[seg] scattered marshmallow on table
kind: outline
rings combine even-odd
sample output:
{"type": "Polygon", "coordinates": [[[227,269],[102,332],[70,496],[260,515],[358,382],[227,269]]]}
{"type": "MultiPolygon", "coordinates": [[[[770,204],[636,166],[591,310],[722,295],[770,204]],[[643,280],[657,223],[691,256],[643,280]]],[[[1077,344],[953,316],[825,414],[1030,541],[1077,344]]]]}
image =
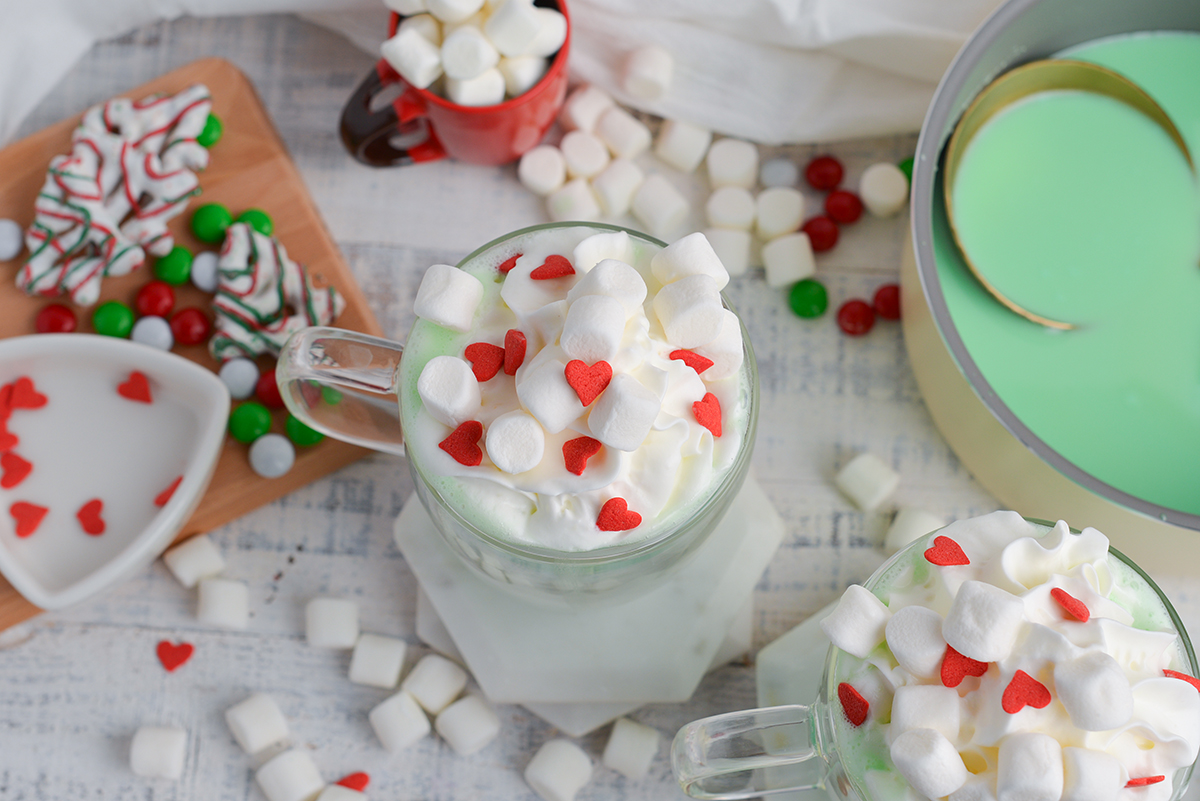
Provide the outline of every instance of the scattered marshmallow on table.
{"type": "Polygon", "coordinates": [[[721,228],[710,228],[702,231],[730,276],[739,276],[745,274],[749,267],[753,242],[753,238],[749,231],[721,228]]]}
{"type": "Polygon", "coordinates": [[[757,234],[766,242],[786,234],[794,232],[799,228],[804,212],[804,196],[797,190],[790,187],[773,187],[761,191],[755,200],[755,222],[757,234]]]}
{"type": "Polygon", "coordinates": [[[218,265],[219,259],[218,254],[212,251],[202,251],[194,256],[190,273],[190,279],[193,285],[202,291],[210,294],[215,292],[218,284],[218,265]]]}
{"type": "Polygon", "coordinates": [[[378,687],[385,689],[393,689],[398,684],[407,647],[405,641],[394,637],[363,633],[355,644],[349,668],[349,679],[354,683],[378,687]]]}
{"type": "Polygon", "coordinates": [[[899,212],[906,203],[909,193],[909,185],[907,177],[895,164],[881,162],[869,166],[861,176],[859,186],[859,196],[867,210],[873,215],[879,217],[890,217],[899,212]]]}
{"type": "Polygon", "coordinates": [[[568,132],[561,140],[559,147],[564,159],[567,175],[572,178],[579,177],[590,178],[598,174],[606,168],[610,161],[609,151],[601,139],[587,131],[578,130],[568,132]]]}
{"type": "Polygon", "coordinates": [[[491,12],[483,26],[483,31],[499,53],[509,57],[523,55],[533,43],[540,31],[541,19],[532,3],[525,0],[506,0],[498,4],[494,4],[491,12]]]}
{"type": "Polygon", "coordinates": [[[645,100],[655,100],[665,95],[672,81],[674,65],[674,61],[669,51],[657,45],[648,45],[636,49],[629,53],[624,62],[621,79],[623,89],[632,96],[645,100]]]}
{"type": "Polygon", "coordinates": [[[710,184],[714,189],[723,186],[736,186],[748,189],[754,186],[758,173],[758,153],[754,145],[742,140],[726,138],[713,143],[707,151],[706,162],[710,184]]]}
{"type": "Polygon", "coordinates": [[[499,69],[491,68],[470,79],[447,78],[445,84],[446,97],[458,105],[478,107],[500,104],[504,99],[507,90],[505,78],[499,69]]]}
{"type": "Polygon", "coordinates": [[[1129,721],[1134,712],[1134,697],[1128,679],[1119,663],[1111,656],[1102,652],[1090,652],[1071,660],[1056,662],[1053,674],[1059,701],[1063,704],[1075,726],[1085,731],[1106,731],[1119,728],[1129,721]]]}
{"type": "Polygon", "coordinates": [[[5,218],[0,220],[0,261],[6,261],[14,259],[19,255],[23,247],[23,231],[20,225],[13,220],[5,218]]]}
{"type": "Polygon", "coordinates": [[[525,55],[543,57],[549,57],[561,48],[566,39],[567,29],[566,17],[556,9],[537,7],[535,9],[539,18],[539,32],[525,51],[525,55]]]}
{"type": "Polygon", "coordinates": [[[417,316],[439,325],[461,332],[466,332],[471,329],[474,316],[483,295],[483,286],[479,279],[462,270],[447,264],[434,264],[425,271],[414,302],[414,312],[417,316]]]}
{"type": "Polygon", "coordinates": [[[648,292],[645,282],[640,273],[628,263],[615,258],[604,258],[595,264],[567,293],[566,299],[569,304],[587,295],[602,295],[617,300],[623,307],[626,317],[631,317],[641,308],[648,292]]]}
{"type": "Polygon", "coordinates": [[[206,578],[198,582],[197,618],[203,623],[221,628],[238,630],[247,628],[249,614],[249,595],[247,585],[243,582],[234,580],[217,578],[206,578]]]}
{"type": "Polygon", "coordinates": [[[243,357],[235,357],[222,364],[218,372],[218,376],[234,399],[241,400],[249,398],[255,391],[260,373],[257,365],[253,360],[243,357]]]}
{"type": "Polygon", "coordinates": [[[389,752],[396,753],[409,747],[430,733],[431,727],[428,717],[412,696],[407,691],[402,690],[370,710],[367,718],[384,748],[389,752]]]}
{"type": "Polygon", "coordinates": [[[316,598],[309,601],[306,606],[306,638],[309,645],[322,648],[349,649],[354,647],[359,638],[358,605],[350,600],[334,598],[316,598]]]}
{"type": "Polygon", "coordinates": [[[693,275],[706,275],[714,280],[717,290],[723,289],[728,283],[729,275],[724,265],[704,233],[694,232],[677,240],[655,254],[650,261],[651,272],[660,283],[666,285],[693,275]]]}
{"type": "Polygon", "coordinates": [[[633,780],[643,779],[648,773],[650,766],[658,752],[660,734],[656,729],[625,718],[619,718],[614,723],[602,757],[602,764],[633,780]]]}
{"type": "Polygon", "coordinates": [[[501,726],[499,718],[491,707],[481,698],[475,695],[469,695],[444,708],[436,717],[434,726],[436,731],[459,755],[466,756],[481,750],[498,736],[501,726]]]}
{"type": "Polygon", "coordinates": [[[521,404],[543,427],[550,434],[557,434],[583,414],[584,408],[578,396],[565,377],[565,364],[557,360],[547,360],[523,376],[516,389],[521,404]]]}
{"type": "Polygon", "coordinates": [[[130,766],[133,773],[139,776],[150,778],[162,778],[176,780],[182,776],[186,752],[187,733],[182,728],[172,727],[143,726],[139,728],[132,739],[130,750],[130,766]]]}
{"type": "Polygon", "coordinates": [[[288,473],[294,465],[296,456],[294,444],[284,435],[273,433],[268,433],[259,437],[251,444],[248,456],[252,470],[260,477],[271,479],[280,477],[288,473]]]}
{"type": "Polygon", "coordinates": [[[225,569],[225,562],[216,546],[207,534],[201,534],[192,537],[167,551],[163,555],[163,561],[182,586],[192,588],[202,579],[218,575],[225,569]]]}
{"type": "Polygon", "coordinates": [[[741,322],[737,315],[729,309],[723,309],[721,326],[717,335],[713,340],[695,349],[696,353],[708,359],[714,363],[702,374],[706,380],[713,381],[725,379],[735,374],[741,368],[745,354],[741,322]]]}
{"type": "MultiPolygon", "coordinates": [[[[900,476],[877,457],[870,453],[862,453],[855,457],[839,471],[835,478],[835,485],[863,511],[872,511],[889,498],[899,485],[900,476]]],[[[767,251],[774,242],[764,246],[764,260],[767,260],[767,251]]]]}
{"type": "Polygon", "coordinates": [[[1064,786],[1064,768],[1062,748],[1058,740],[1048,734],[1025,732],[1008,735],[1000,741],[999,746],[996,785],[996,796],[1002,801],[1060,801],[1064,786]]]}
{"type": "Polygon", "coordinates": [[[593,436],[607,446],[622,451],[630,452],[639,448],[648,434],[661,409],[661,401],[658,395],[648,389],[627,372],[614,375],[608,386],[596,401],[588,417],[588,426],[593,436]]]}
{"type": "Polygon", "coordinates": [[[540,463],[545,453],[545,439],[544,430],[534,417],[522,410],[518,409],[496,417],[488,427],[485,441],[488,456],[497,468],[508,474],[519,474],[532,469],[540,463]]]}
{"type": "Polygon", "coordinates": [[[631,208],[633,214],[648,230],[654,236],[662,238],[671,238],[682,225],[690,209],[688,201],[670,181],[660,174],[651,174],[640,186],[634,196],[631,208]]]}
{"type": "Polygon", "coordinates": [[[964,656],[983,662],[993,662],[1007,657],[1011,651],[1024,621],[1024,603],[1020,598],[996,586],[979,581],[969,580],[961,584],[943,623],[942,633],[948,645],[964,656]]]}
{"type": "Polygon", "coordinates": [[[547,212],[554,221],[567,221],[571,220],[592,221],[599,219],[601,215],[601,208],[594,191],[586,178],[579,177],[569,181],[559,189],[549,195],[547,199],[547,212]]]}
{"type": "Polygon", "coordinates": [[[570,303],[559,341],[560,347],[569,358],[582,360],[590,365],[601,360],[609,361],[618,353],[624,334],[627,309],[617,300],[602,294],[589,294],[578,298],[570,303]]]}
{"type": "Polygon", "coordinates": [[[456,698],[467,684],[467,674],[462,668],[450,660],[436,654],[427,654],[416,664],[405,678],[401,686],[403,690],[411,695],[422,708],[431,714],[436,715],[456,698]]]}
{"type": "Polygon", "coordinates": [[[255,779],[269,801],[312,801],[324,789],[325,785],[316,766],[307,752],[292,749],[279,754],[262,765],[255,773],[255,779]]]}
{"type": "Polygon", "coordinates": [[[129,336],[131,340],[160,350],[169,351],[174,345],[174,335],[169,323],[163,317],[150,315],[139,318],[133,326],[129,336]]]}
{"type": "Polygon", "coordinates": [[[594,133],[601,139],[616,158],[633,159],[648,149],[652,141],[652,134],[647,126],[628,112],[618,106],[613,106],[602,113],[597,121],[594,133]]]}
{"type": "Polygon", "coordinates": [[[712,140],[712,131],[681,120],[668,120],[662,123],[654,147],[654,153],[661,161],[685,173],[692,173],[704,159],[712,140]]]}
{"type": "Polygon", "coordinates": [[[739,230],[749,230],[754,226],[756,213],[756,202],[748,189],[738,186],[721,186],[711,193],[705,204],[705,211],[709,224],[715,227],[739,230]]]}
{"type": "Polygon", "coordinates": [[[512,97],[520,96],[537,84],[545,73],[548,67],[547,59],[539,56],[502,57],[497,67],[504,80],[506,93],[512,97]]]}
{"type": "Polygon", "coordinates": [[[564,184],[566,177],[566,163],[561,151],[553,145],[539,145],[523,154],[518,165],[518,179],[527,189],[538,195],[546,196],[558,189],[564,184]]]}
{"type": "Polygon", "coordinates": [[[774,287],[787,286],[805,278],[812,276],[815,272],[815,260],[809,237],[806,233],[799,232],[780,236],[763,245],[760,251],[768,285],[774,287]]]}
{"type": "Polygon", "coordinates": [[[272,697],[264,693],[257,693],[225,711],[224,717],[232,735],[245,752],[252,756],[272,745],[289,739],[289,730],[287,721],[279,707],[272,697]]]}
{"type": "Polygon", "coordinates": [[[576,89],[568,95],[560,112],[559,120],[564,129],[592,132],[601,115],[616,104],[607,93],[595,86],[588,85],[576,89]]]}
{"type": "Polygon", "coordinates": [[[564,739],[554,739],[543,744],[525,768],[524,777],[529,786],[545,801],[571,801],[579,790],[589,782],[592,772],[591,759],[576,744],[564,739]]]}
{"type": "Polygon", "coordinates": [[[892,613],[874,594],[860,585],[849,585],[832,612],[820,622],[820,627],[835,647],[863,660],[878,645],[885,640],[886,626],[892,613]]]}
{"type": "Polygon", "coordinates": [[[905,685],[896,688],[892,701],[889,734],[896,736],[906,731],[917,729],[934,729],[948,738],[958,739],[961,720],[961,703],[957,690],[939,684],[905,685]]]}
{"type": "Polygon", "coordinates": [[[931,799],[944,797],[964,784],[968,777],[968,772],[962,759],[950,741],[942,734],[932,729],[915,729],[902,734],[894,740],[890,747],[890,755],[897,770],[917,792],[931,799]]]}
{"type": "Polygon", "coordinates": [[[463,22],[481,10],[484,5],[484,0],[425,0],[425,8],[442,22],[449,23],[463,22]]]}
{"type": "Polygon", "coordinates": [[[448,426],[455,427],[468,420],[474,419],[481,406],[481,393],[478,382],[469,364],[463,359],[453,356],[443,355],[432,358],[423,368],[417,383],[418,393],[427,411],[434,419],[448,426]]]}
{"type": "Polygon", "coordinates": [[[938,613],[930,609],[914,605],[901,608],[886,622],[885,635],[888,646],[901,668],[918,677],[931,679],[937,675],[946,649],[946,642],[942,635],[943,618],[938,613]]]}
{"type": "Polygon", "coordinates": [[[611,218],[621,217],[629,211],[634,195],[644,180],[645,176],[641,169],[633,162],[624,158],[618,158],[611,161],[605,169],[591,179],[591,186],[604,214],[611,218]]]}
{"type": "Polygon", "coordinates": [[[669,343],[682,348],[691,348],[704,345],[712,341],[719,334],[723,320],[723,308],[717,282],[709,275],[697,274],[684,277],[662,287],[653,300],[653,308],[669,343]]]}
{"type": "Polygon", "coordinates": [[[380,52],[383,58],[412,86],[419,89],[427,88],[443,74],[443,69],[440,48],[426,38],[415,27],[399,31],[381,45],[380,52]]]}
{"type": "Polygon", "coordinates": [[[768,160],[762,163],[759,172],[759,182],[765,187],[795,187],[799,179],[799,169],[795,162],[788,158],[781,157],[768,160]]]}
{"type": "Polygon", "coordinates": [[[914,507],[901,507],[897,512],[885,536],[884,543],[884,549],[889,553],[894,553],[918,538],[941,528],[945,525],[944,520],[924,510],[914,507]]]}
{"type": "Polygon", "coordinates": [[[1115,757],[1105,752],[1078,747],[1067,746],[1062,749],[1064,773],[1064,785],[1061,801],[1115,801],[1123,787],[1121,762],[1115,757]]]}

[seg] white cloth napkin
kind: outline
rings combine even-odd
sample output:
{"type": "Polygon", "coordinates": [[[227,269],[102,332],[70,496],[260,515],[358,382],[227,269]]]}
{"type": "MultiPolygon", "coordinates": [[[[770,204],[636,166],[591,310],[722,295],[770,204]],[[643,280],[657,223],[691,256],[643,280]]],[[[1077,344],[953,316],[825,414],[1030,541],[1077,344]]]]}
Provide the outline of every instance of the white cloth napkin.
{"type": "MultiPolygon", "coordinates": [[[[720,132],[766,144],[822,141],[917,131],[938,80],[970,32],[1000,3],[995,0],[568,0],[573,27],[570,69],[574,80],[594,82],[628,105],[669,118],[684,119],[720,132]],[[650,103],[625,95],[620,88],[621,67],[628,53],[645,44],[658,44],[672,53],[675,63],[673,83],[664,98],[650,103]]],[[[10,8],[0,32],[0,141],[8,141],[21,121],[93,43],[154,21],[184,15],[211,16],[292,11],[340,32],[374,55],[383,39],[386,12],[377,0],[38,0],[20,3],[20,12],[10,8]]]]}

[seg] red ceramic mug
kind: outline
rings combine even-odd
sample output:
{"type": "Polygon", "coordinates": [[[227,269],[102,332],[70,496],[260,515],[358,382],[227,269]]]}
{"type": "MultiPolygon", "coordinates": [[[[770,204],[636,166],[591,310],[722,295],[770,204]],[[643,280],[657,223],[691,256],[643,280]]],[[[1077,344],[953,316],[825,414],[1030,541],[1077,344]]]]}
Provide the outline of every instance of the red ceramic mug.
{"type": "MultiPolygon", "coordinates": [[[[433,92],[408,85],[385,59],[380,59],[349,99],[342,112],[340,131],[343,143],[356,160],[371,166],[395,166],[446,158],[484,165],[509,164],[539,142],[563,105],[567,84],[567,62],[572,31],[565,0],[535,0],[535,5],[558,9],[567,20],[566,40],[551,60],[544,77],[524,94],[496,105],[475,107],[455,104],[433,92]],[[403,90],[392,102],[372,111],[372,100],[381,91],[392,84],[403,90]]],[[[389,36],[394,35],[402,17],[394,12],[389,21],[389,36]]]]}

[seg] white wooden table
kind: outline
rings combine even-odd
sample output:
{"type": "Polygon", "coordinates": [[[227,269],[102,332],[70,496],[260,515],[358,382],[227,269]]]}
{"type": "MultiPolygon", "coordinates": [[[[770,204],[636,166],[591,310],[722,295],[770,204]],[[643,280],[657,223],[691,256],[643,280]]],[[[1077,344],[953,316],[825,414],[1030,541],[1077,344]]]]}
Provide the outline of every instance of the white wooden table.
{"type": "MultiPolygon", "coordinates": [[[[320,593],[357,600],[364,630],[405,637],[411,658],[425,651],[414,634],[415,581],[391,540],[391,524],[413,487],[402,459],[370,457],[213,533],[230,566],[228,573],[251,586],[252,619],[247,632],[207,630],[193,618],[194,594],[180,587],[160,563],[113,591],[76,609],[43,616],[5,636],[0,656],[0,801],[112,799],[263,799],[252,778],[255,765],[236,746],[223,722],[222,711],[254,691],[268,691],[280,701],[298,746],[309,750],[328,781],[361,769],[373,777],[368,795],[381,799],[533,799],[520,774],[535,749],[557,732],[519,706],[500,706],[503,734],[471,759],[459,757],[434,737],[395,757],[380,749],[365,714],[388,694],[347,681],[348,654],[309,649],[303,639],[303,604],[320,593]],[[141,780],[128,770],[129,738],[140,725],[170,723],[190,732],[185,775],[179,782],[141,780]],[[195,644],[195,658],[173,674],[163,671],[153,651],[162,638],[195,644]]],[[[546,219],[539,200],[519,187],[513,168],[492,169],[445,162],[375,171],[350,161],[335,134],[340,107],[373,60],[332,33],[284,15],[240,19],[188,20],[152,26],[96,47],[24,125],[25,134],[194,59],[213,54],[229,58],[252,79],[386,332],[401,338],[411,322],[411,299],[424,266],[452,262],[496,235],[546,219]]],[[[757,650],[836,597],[847,583],[864,580],[884,557],[879,548],[891,511],[863,515],[834,489],[830,477],[853,455],[869,449],[903,475],[894,503],[920,506],[950,519],[991,511],[998,503],[967,474],[934,428],[917,392],[897,323],[882,322],[866,337],[851,339],[838,332],[832,314],[807,322],[789,312],[783,291],[768,288],[759,273],[734,281],[728,291],[752,335],[762,378],[762,411],[753,469],[789,527],[783,545],[755,591],[754,642],[757,650]]],[[[599,765],[579,800],[679,798],[664,755],[677,726],[696,717],[755,705],[754,670],[749,660],[711,672],[688,704],[646,706],[632,717],[663,732],[660,756],[646,781],[631,782],[599,765]]],[[[849,296],[869,298],[878,285],[896,279],[906,220],[865,220],[844,230],[841,244],[817,260],[834,308],[849,296]]],[[[910,156],[916,136],[822,144],[844,162],[852,182],[870,162],[910,156]]],[[[1200,629],[1200,578],[1159,577],[1194,632],[1200,629]]],[[[608,731],[607,726],[580,742],[598,762],[608,731]]],[[[783,150],[803,165],[819,148],[799,146],[783,150]]]]}

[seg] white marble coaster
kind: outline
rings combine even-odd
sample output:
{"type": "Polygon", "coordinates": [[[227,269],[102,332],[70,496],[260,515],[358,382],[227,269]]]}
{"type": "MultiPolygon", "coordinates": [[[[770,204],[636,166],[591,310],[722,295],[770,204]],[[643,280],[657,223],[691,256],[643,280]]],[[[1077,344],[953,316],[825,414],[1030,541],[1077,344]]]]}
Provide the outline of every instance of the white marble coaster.
{"type": "Polygon", "coordinates": [[[563,611],[535,606],[476,576],[447,548],[416,496],[408,500],[395,525],[395,540],[482,691],[495,703],[550,704],[607,704],[633,706],[651,702],[681,702],[689,698],[714,657],[782,538],[784,525],[758,484],[749,477],[722,523],[686,564],[661,587],[623,604],[563,611]]]}

